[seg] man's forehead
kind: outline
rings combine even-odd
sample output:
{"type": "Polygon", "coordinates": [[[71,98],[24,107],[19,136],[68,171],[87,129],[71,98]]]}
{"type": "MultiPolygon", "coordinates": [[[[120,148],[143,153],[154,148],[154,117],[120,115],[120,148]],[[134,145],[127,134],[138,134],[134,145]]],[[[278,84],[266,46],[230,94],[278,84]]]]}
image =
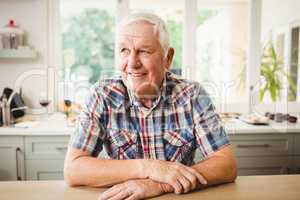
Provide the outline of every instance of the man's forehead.
{"type": "Polygon", "coordinates": [[[138,21],[127,24],[119,28],[118,35],[124,37],[137,37],[135,38],[144,37],[142,38],[149,37],[156,37],[154,26],[154,25],[148,22],[144,21],[138,21]]]}
{"type": "Polygon", "coordinates": [[[144,47],[152,47],[156,45],[156,42],[152,41],[154,40],[149,40],[142,37],[133,37],[127,36],[129,37],[124,36],[122,37],[120,37],[117,41],[117,45],[120,46],[132,46],[132,45],[136,46],[136,45],[144,47]]]}
{"type": "Polygon", "coordinates": [[[117,43],[120,45],[125,45],[133,42],[136,43],[143,43],[143,46],[153,46],[156,42],[157,41],[158,43],[158,37],[154,34],[153,25],[149,25],[153,27],[149,27],[145,28],[145,26],[140,26],[138,25],[134,27],[130,26],[130,25],[125,27],[119,31],[117,39],[117,43]]]}

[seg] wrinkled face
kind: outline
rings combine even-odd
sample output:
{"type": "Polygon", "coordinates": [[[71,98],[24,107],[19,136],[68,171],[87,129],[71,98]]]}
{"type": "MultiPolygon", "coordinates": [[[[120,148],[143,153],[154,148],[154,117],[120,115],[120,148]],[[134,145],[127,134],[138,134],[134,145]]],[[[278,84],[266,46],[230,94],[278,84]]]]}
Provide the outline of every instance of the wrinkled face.
{"type": "Polygon", "coordinates": [[[120,30],[117,45],[118,65],[120,70],[122,74],[122,78],[126,86],[138,97],[144,98],[156,96],[157,93],[164,79],[165,69],[169,67],[168,59],[164,59],[163,52],[162,48],[158,40],[158,36],[154,32],[153,25],[145,21],[136,21],[138,22],[133,22],[125,26],[120,30]]]}

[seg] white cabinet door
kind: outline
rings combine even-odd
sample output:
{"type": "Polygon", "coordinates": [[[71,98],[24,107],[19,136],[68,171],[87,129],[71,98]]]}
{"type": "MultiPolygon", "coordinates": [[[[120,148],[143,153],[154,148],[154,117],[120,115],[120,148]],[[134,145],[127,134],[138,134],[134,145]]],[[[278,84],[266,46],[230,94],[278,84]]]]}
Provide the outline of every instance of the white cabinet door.
{"type": "Polygon", "coordinates": [[[294,156],[294,171],[296,174],[300,174],[300,156],[294,156]]]}
{"type": "Polygon", "coordinates": [[[37,136],[26,136],[25,140],[26,158],[26,180],[63,180],[63,172],[64,160],[68,146],[69,136],[63,136],[65,135],[57,136],[46,136],[41,135],[37,136]]]}
{"type": "Polygon", "coordinates": [[[25,180],[24,179],[24,148],[23,137],[21,136],[0,136],[0,181],[25,180]]]}
{"type": "Polygon", "coordinates": [[[300,133],[297,133],[296,135],[295,133],[294,149],[295,153],[294,151],[294,172],[298,174],[300,174],[300,133]]]}
{"type": "Polygon", "coordinates": [[[63,172],[64,160],[52,160],[48,159],[50,160],[26,160],[26,179],[29,180],[63,180],[63,172]]]}
{"type": "Polygon", "coordinates": [[[232,135],[229,136],[231,143],[232,147],[237,158],[238,170],[238,175],[264,175],[283,174],[287,174],[292,173],[293,157],[293,148],[294,138],[292,134],[252,134],[248,134],[232,135]]]}
{"type": "Polygon", "coordinates": [[[238,171],[238,175],[270,175],[283,174],[287,174],[292,173],[292,168],[291,168],[293,160],[293,156],[277,156],[273,157],[269,156],[259,157],[260,156],[256,156],[254,157],[237,157],[238,171]]]}
{"type": "Polygon", "coordinates": [[[296,156],[300,156],[300,133],[296,133],[298,134],[295,134],[294,149],[294,153],[296,156]]]}

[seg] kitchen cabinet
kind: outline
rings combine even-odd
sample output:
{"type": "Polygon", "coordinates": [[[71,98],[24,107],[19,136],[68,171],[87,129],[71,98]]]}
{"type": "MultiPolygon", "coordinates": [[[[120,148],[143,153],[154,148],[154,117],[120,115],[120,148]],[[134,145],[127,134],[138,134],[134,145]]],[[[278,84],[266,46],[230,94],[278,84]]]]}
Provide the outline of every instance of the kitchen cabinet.
{"type": "MultiPolygon", "coordinates": [[[[63,180],[63,170],[64,160],[70,136],[69,134],[57,134],[53,135],[49,134],[38,133],[21,135],[8,135],[0,134],[0,180],[63,180]]],[[[263,175],[300,173],[300,133],[255,133],[251,134],[243,133],[241,134],[229,134],[230,141],[237,158],[239,175],[263,175]]],[[[201,159],[201,154],[196,150],[196,162],[201,159]]],[[[100,156],[107,157],[107,153],[103,151],[100,156]]]]}
{"type": "Polygon", "coordinates": [[[295,141],[294,145],[295,149],[294,147],[295,152],[295,155],[300,156],[300,133],[295,135],[295,140],[293,141],[295,141]]]}
{"type": "Polygon", "coordinates": [[[18,136],[1,136],[0,139],[0,181],[8,180],[12,181],[13,180],[24,180],[25,178],[24,168],[24,145],[23,138],[18,136]]]}
{"type": "Polygon", "coordinates": [[[63,180],[63,170],[64,160],[62,159],[57,159],[55,160],[26,160],[26,180],[63,180]]]}
{"type": "Polygon", "coordinates": [[[69,138],[69,136],[44,136],[41,135],[37,136],[25,136],[25,148],[26,180],[56,180],[63,179],[63,168],[64,160],[67,149],[69,138]]]}
{"type": "Polygon", "coordinates": [[[42,136],[44,135],[34,136],[29,135],[23,136],[7,136],[1,135],[0,138],[0,181],[19,180],[63,180],[63,170],[64,160],[67,149],[68,142],[70,136],[63,135],[53,136],[42,136]]]}
{"type": "Polygon", "coordinates": [[[297,174],[300,174],[300,156],[295,156],[294,159],[293,172],[297,174]]]}
{"type": "Polygon", "coordinates": [[[294,134],[269,134],[250,134],[230,135],[230,140],[237,159],[238,169],[238,175],[258,175],[287,174],[292,173],[293,169],[293,154],[294,134]]]}
{"type": "Polygon", "coordinates": [[[298,135],[295,135],[294,146],[295,153],[293,154],[295,154],[293,162],[294,166],[293,164],[293,169],[295,173],[300,174],[300,134],[296,134],[298,135]]]}

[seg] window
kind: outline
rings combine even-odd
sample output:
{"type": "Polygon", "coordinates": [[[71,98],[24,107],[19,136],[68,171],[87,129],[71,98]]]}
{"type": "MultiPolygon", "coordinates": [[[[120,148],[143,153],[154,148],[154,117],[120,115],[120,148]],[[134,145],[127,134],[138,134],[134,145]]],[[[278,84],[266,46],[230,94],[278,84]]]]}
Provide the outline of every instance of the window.
{"type": "Polygon", "coordinates": [[[230,3],[222,5],[215,5],[207,6],[200,2],[198,5],[197,20],[197,70],[195,71],[197,78],[200,82],[205,82],[205,86],[216,102],[220,104],[238,102],[247,102],[246,91],[246,57],[247,45],[248,7],[248,3],[230,3]]]}
{"type": "MultiPolygon", "coordinates": [[[[278,99],[282,102],[295,102],[299,101],[299,86],[298,88],[299,80],[299,72],[298,74],[299,66],[299,60],[300,56],[299,51],[300,36],[299,38],[300,27],[299,22],[295,22],[278,28],[273,30],[272,37],[275,52],[274,52],[281,69],[279,72],[281,91],[280,95],[278,99]]],[[[267,97],[264,101],[271,101],[271,97],[267,97]]]]}
{"type": "MultiPolygon", "coordinates": [[[[175,48],[175,55],[171,69],[175,73],[180,74],[187,78],[201,82],[212,96],[215,102],[220,105],[228,103],[232,104],[239,103],[243,106],[248,101],[246,81],[250,74],[251,79],[260,75],[246,69],[246,57],[248,49],[248,28],[249,24],[248,20],[250,0],[229,1],[175,0],[154,1],[148,0],[115,0],[111,1],[97,0],[80,1],[76,0],[60,0],[61,13],[63,64],[64,69],[63,78],[66,82],[63,87],[67,87],[71,98],[75,101],[82,101],[90,85],[100,78],[110,77],[114,72],[114,62],[115,21],[121,19],[127,13],[134,11],[151,11],[159,15],[166,21],[170,34],[171,46],[175,48]]],[[[253,53],[257,48],[251,48],[249,60],[256,59],[257,55],[253,53]]],[[[254,14],[250,13],[252,22],[260,18],[254,14]]],[[[259,67],[256,60],[251,69],[259,67]]],[[[251,40],[250,44],[257,43],[259,39],[251,40]]],[[[259,35],[258,31],[254,33],[259,35]]]]}
{"type": "Polygon", "coordinates": [[[92,0],[85,1],[75,0],[61,0],[61,14],[62,36],[62,55],[63,53],[64,80],[69,83],[64,85],[69,89],[64,89],[65,93],[70,93],[64,95],[74,101],[82,102],[86,93],[90,85],[96,82],[100,77],[103,78],[111,76],[114,70],[114,42],[115,22],[116,6],[115,2],[100,1],[92,0]]]}
{"type": "Polygon", "coordinates": [[[297,83],[296,85],[298,78],[299,62],[299,47],[300,39],[299,35],[300,31],[300,26],[297,27],[293,27],[291,30],[291,45],[290,50],[291,54],[290,63],[290,73],[289,73],[294,84],[295,82],[295,88],[291,88],[293,87],[290,85],[289,86],[288,93],[288,97],[289,101],[295,101],[297,98],[297,83]]]}
{"type": "MultiPolygon", "coordinates": [[[[202,82],[209,82],[208,86],[214,86],[206,89],[213,95],[215,88],[217,92],[215,100],[221,103],[239,101],[245,100],[245,86],[246,72],[245,65],[247,13],[247,3],[229,3],[222,6],[216,5],[216,6],[199,1],[198,5],[196,34],[197,40],[191,37],[191,40],[195,40],[197,52],[195,56],[197,61],[196,66],[197,70],[192,70],[197,81],[202,82]],[[231,97],[228,99],[224,94],[231,97]]],[[[115,16],[124,10],[116,10],[117,4],[125,3],[121,1],[111,1],[113,2],[91,0],[87,1],[72,0],[61,0],[62,31],[63,53],[64,79],[73,83],[71,91],[76,91],[76,94],[68,95],[80,100],[84,96],[87,86],[95,82],[100,78],[108,77],[112,75],[114,70],[114,44],[115,16]]],[[[182,53],[183,39],[182,41],[183,30],[185,1],[178,0],[174,1],[160,1],[158,4],[148,0],[129,0],[127,6],[122,9],[128,9],[129,12],[136,11],[150,11],[155,13],[162,17],[166,22],[170,33],[171,45],[175,50],[175,54],[171,70],[178,74],[182,74],[182,53]]]]}

